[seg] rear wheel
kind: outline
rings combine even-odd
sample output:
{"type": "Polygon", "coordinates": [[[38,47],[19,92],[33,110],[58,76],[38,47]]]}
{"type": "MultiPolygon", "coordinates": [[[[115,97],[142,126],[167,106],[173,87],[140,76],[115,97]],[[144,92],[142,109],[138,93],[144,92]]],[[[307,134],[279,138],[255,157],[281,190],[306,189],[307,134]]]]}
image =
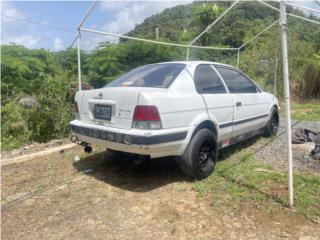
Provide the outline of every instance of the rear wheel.
{"type": "Polygon", "coordinates": [[[264,129],[264,135],[267,137],[275,136],[277,134],[279,127],[279,119],[278,110],[274,108],[273,109],[271,115],[271,116],[264,129]]]}
{"type": "Polygon", "coordinates": [[[214,171],[214,169],[217,157],[217,150],[216,137],[213,132],[208,129],[201,129],[194,135],[185,152],[179,160],[180,166],[183,172],[187,175],[196,179],[204,178],[214,171]]]}

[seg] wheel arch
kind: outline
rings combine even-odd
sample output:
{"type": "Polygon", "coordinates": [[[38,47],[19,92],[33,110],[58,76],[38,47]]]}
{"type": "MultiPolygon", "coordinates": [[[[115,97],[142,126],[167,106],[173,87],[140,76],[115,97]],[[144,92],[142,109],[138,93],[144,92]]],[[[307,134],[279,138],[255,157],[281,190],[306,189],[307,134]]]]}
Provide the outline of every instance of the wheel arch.
{"type": "Polygon", "coordinates": [[[197,115],[190,124],[189,127],[188,133],[186,138],[181,146],[180,151],[181,154],[183,154],[187,148],[190,142],[194,136],[200,129],[204,129],[205,128],[211,130],[215,135],[217,143],[218,141],[218,134],[219,136],[218,128],[218,124],[212,119],[210,117],[207,112],[203,111],[202,113],[197,115]]]}
{"type": "Polygon", "coordinates": [[[274,109],[276,109],[276,113],[277,121],[280,121],[279,106],[278,105],[274,105],[273,108],[274,109]]]}
{"type": "Polygon", "coordinates": [[[267,120],[269,120],[272,116],[273,110],[276,109],[278,119],[280,119],[279,111],[280,109],[279,105],[276,103],[271,103],[268,108],[268,110],[267,115],[268,113],[267,120]]]}
{"type": "Polygon", "coordinates": [[[275,104],[273,105],[272,106],[269,112],[269,118],[271,118],[273,113],[274,108],[276,111],[276,115],[279,121],[280,116],[279,113],[279,106],[276,104],[275,104]]]}
{"type": "Polygon", "coordinates": [[[213,121],[209,120],[205,120],[201,122],[200,122],[194,130],[192,134],[192,135],[191,139],[199,130],[203,129],[207,129],[211,130],[215,135],[217,139],[218,133],[218,129],[216,125],[213,121]]]}

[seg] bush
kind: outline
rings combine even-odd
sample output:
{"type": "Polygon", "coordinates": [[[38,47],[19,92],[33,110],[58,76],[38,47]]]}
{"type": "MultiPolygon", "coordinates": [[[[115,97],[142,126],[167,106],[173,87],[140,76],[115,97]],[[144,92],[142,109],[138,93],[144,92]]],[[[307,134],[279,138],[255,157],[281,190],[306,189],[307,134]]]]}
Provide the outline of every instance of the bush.
{"type": "Polygon", "coordinates": [[[2,120],[1,124],[2,130],[2,135],[1,139],[2,143],[2,147],[5,151],[20,147],[22,145],[30,141],[45,142],[52,139],[65,137],[69,132],[69,123],[72,118],[73,112],[73,102],[75,89],[70,81],[66,80],[64,73],[60,73],[57,77],[47,76],[41,84],[41,90],[39,94],[33,97],[37,99],[37,104],[31,107],[23,106],[19,104],[19,100],[25,98],[21,96],[8,100],[6,104],[1,108],[2,120]]]}
{"type": "Polygon", "coordinates": [[[40,142],[44,142],[50,140],[54,138],[59,138],[63,137],[67,135],[69,131],[69,122],[72,118],[73,112],[73,102],[74,92],[69,93],[68,89],[71,89],[71,82],[65,79],[63,72],[59,76],[55,77],[48,76],[41,86],[41,93],[37,97],[39,101],[39,106],[35,108],[30,109],[29,112],[28,125],[29,129],[32,129],[32,134],[29,139],[40,142]]]}
{"type": "Polygon", "coordinates": [[[2,149],[5,150],[10,150],[16,148],[20,146],[28,141],[31,133],[28,128],[27,118],[26,116],[26,112],[24,108],[18,104],[17,99],[12,100],[2,107],[1,110],[2,119],[1,124],[2,133],[1,137],[2,149]]]}

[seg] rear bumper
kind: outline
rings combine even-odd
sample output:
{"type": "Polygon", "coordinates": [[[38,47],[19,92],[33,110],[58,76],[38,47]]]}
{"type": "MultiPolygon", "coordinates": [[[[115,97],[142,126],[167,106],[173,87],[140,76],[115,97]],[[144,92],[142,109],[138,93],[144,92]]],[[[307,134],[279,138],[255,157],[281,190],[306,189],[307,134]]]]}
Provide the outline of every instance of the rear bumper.
{"type": "Polygon", "coordinates": [[[79,120],[75,120],[70,123],[72,134],[77,136],[81,141],[102,146],[110,149],[127,152],[141,154],[149,155],[152,157],[159,157],[175,155],[182,155],[187,144],[188,128],[163,129],[159,130],[122,129],[113,128],[92,124],[84,123],[79,120]]]}

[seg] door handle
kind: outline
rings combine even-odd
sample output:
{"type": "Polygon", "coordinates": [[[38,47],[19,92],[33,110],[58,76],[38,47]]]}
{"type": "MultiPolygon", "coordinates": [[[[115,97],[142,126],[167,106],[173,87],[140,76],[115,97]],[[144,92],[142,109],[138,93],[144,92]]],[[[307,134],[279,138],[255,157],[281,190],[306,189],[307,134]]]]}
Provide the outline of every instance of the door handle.
{"type": "Polygon", "coordinates": [[[243,104],[241,102],[236,102],[236,107],[239,107],[243,104]]]}

